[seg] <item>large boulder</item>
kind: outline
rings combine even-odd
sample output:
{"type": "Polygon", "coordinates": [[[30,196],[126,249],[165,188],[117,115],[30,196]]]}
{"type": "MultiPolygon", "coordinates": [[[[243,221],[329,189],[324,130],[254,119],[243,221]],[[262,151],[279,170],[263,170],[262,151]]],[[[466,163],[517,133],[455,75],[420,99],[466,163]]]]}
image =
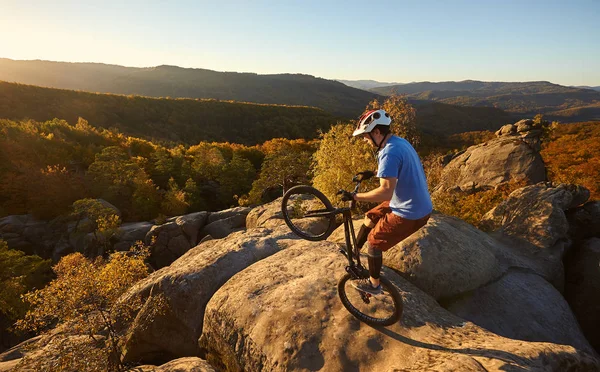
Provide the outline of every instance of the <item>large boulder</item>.
{"type": "Polygon", "coordinates": [[[511,136],[497,138],[469,148],[463,153],[453,158],[447,166],[443,169],[440,183],[436,188],[435,192],[450,190],[458,190],[469,192],[494,188],[502,184],[512,181],[516,181],[526,184],[533,184],[547,180],[544,163],[539,152],[531,147],[518,137],[511,136]]]}
{"type": "Polygon", "coordinates": [[[76,335],[71,332],[57,332],[53,330],[48,334],[30,339],[16,346],[12,349],[0,355],[0,372],[59,371],[71,372],[107,370],[106,353],[101,348],[106,341],[104,335],[93,335],[94,339],[88,335],[76,335]]]}
{"type": "Polygon", "coordinates": [[[282,199],[281,197],[271,202],[257,206],[250,211],[246,219],[246,228],[252,228],[261,227],[272,228],[286,224],[285,223],[281,209],[281,203],[282,199]]]}
{"type": "Polygon", "coordinates": [[[256,229],[234,233],[224,239],[207,241],[191,249],[169,266],[155,272],[132,287],[119,301],[132,303],[141,298],[143,305],[138,310],[127,339],[124,359],[128,361],[164,362],[177,357],[198,355],[197,339],[201,335],[205,306],[214,293],[233,275],[260,260],[286,247],[283,239],[294,238],[287,228],[278,230],[256,229]]]}
{"type": "Polygon", "coordinates": [[[565,297],[571,306],[582,328],[584,334],[595,349],[600,353],[600,319],[598,315],[600,314],[600,238],[593,238],[586,241],[574,250],[565,263],[565,275],[566,279],[565,292],[565,297]]]}
{"type": "Polygon", "coordinates": [[[28,254],[36,254],[44,258],[52,257],[53,248],[60,236],[62,232],[51,229],[48,222],[39,220],[31,215],[10,215],[0,219],[0,239],[5,240],[11,249],[20,250],[28,254]]]}
{"type": "Polygon", "coordinates": [[[181,216],[175,218],[175,222],[181,229],[190,242],[191,246],[195,246],[200,240],[199,234],[202,229],[206,224],[209,216],[209,212],[201,211],[203,212],[197,212],[181,216]]]}
{"type": "Polygon", "coordinates": [[[219,220],[226,219],[235,216],[241,216],[239,215],[247,216],[249,212],[250,212],[252,208],[246,207],[236,207],[216,212],[212,212],[208,217],[207,225],[219,220]]]}
{"type": "Polygon", "coordinates": [[[384,254],[384,264],[402,273],[405,277],[422,290],[437,299],[454,296],[477,288],[499,277],[503,273],[503,268],[493,252],[500,249],[495,247],[498,243],[485,234],[460,219],[436,213],[432,215],[427,224],[422,228],[399,244],[393,247],[384,254]]]}
{"type": "Polygon", "coordinates": [[[562,184],[554,186],[543,183],[537,184],[518,189],[511,193],[508,198],[483,216],[480,227],[488,231],[495,231],[501,234],[529,242],[541,250],[553,247],[560,241],[568,238],[569,225],[565,211],[584,203],[589,197],[589,191],[581,186],[562,184]]]}
{"type": "Polygon", "coordinates": [[[497,335],[453,315],[439,306],[435,300],[390,270],[384,270],[386,276],[398,286],[404,301],[404,315],[400,322],[386,328],[374,328],[361,323],[346,311],[339,300],[336,290],[337,279],[345,272],[346,259],[338,252],[335,243],[296,241],[292,246],[253,265],[233,277],[217,291],[207,305],[203,333],[199,342],[207,351],[207,358],[214,368],[231,371],[301,371],[312,370],[335,371],[427,370],[444,371],[540,370],[549,371],[582,370],[599,370],[600,361],[592,355],[571,346],[508,339],[497,335]]]}
{"type": "Polygon", "coordinates": [[[192,247],[198,243],[201,237],[201,231],[204,227],[208,219],[209,212],[197,212],[189,214],[170,218],[163,224],[151,226],[144,239],[145,243],[151,247],[151,262],[154,268],[158,269],[167,266],[180,257],[192,247]]]}
{"type": "Polygon", "coordinates": [[[155,270],[169,265],[188,251],[192,246],[178,224],[173,220],[164,224],[153,226],[146,235],[145,239],[145,243],[151,247],[151,254],[150,261],[155,270]]]}
{"type": "MultiPolygon", "coordinates": [[[[425,226],[389,250],[384,255],[384,264],[395,270],[422,290],[437,299],[442,299],[455,296],[470,291],[498,278],[510,268],[516,268],[536,273],[551,282],[556,278],[556,267],[532,252],[517,249],[513,242],[503,242],[477,229],[473,226],[457,218],[434,212],[425,226]]],[[[327,240],[340,244],[345,244],[344,227],[340,225],[327,240]]],[[[357,233],[363,221],[364,216],[355,216],[353,220],[354,229],[357,233]]]]}
{"type": "Polygon", "coordinates": [[[242,214],[236,214],[222,219],[216,220],[208,224],[203,228],[199,234],[201,239],[208,235],[210,235],[212,238],[219,239],[223,238],[235,231],[238,231],[244,228],[246,221],[246,215],[242,214]]]}
{"type": "Polygon", "coordinates": [[[115,237],[118,241],[112,246],[115,251],[126,251],[137,241],[144,241],[145,237],[150,230],[154,225],[149,222],[134,222],[130,223],[125,223],[120,226],[119,227],[115,237]]]}
{"type": "Polygon", "coordinates": [[[446,308],[459,317],[470,321],[498,335],[513,339],[569,345],[590,353],[594,352],[582,332],[567,302],[553,286],[540,276],[520,270],[511,270],[500,279],[477,289],[471,293],[465,294],[456,300],[446,303],[446,308]]]}
{"type": "Polygon", "coordinates": [[[215,372],[215,369],[205,360],[195,357],[185,357],[169,361],[169,362],[159,366],[147,365],[140,365],[127,371],[129,372],[215,372]]]}

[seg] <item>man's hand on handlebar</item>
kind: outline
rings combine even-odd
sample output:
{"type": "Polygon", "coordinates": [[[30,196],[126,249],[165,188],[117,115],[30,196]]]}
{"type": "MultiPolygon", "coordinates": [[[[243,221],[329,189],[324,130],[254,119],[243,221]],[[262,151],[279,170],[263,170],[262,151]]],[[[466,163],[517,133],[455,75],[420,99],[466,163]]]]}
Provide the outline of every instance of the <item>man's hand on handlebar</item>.
{"type": "Polygon", "coordinates": [[[337,195],[342,195],[341,200],[344,201],[350,201],[354,200],[354,197],[355,193],[344,190],[339,190],[337,193],[337,195]]]}

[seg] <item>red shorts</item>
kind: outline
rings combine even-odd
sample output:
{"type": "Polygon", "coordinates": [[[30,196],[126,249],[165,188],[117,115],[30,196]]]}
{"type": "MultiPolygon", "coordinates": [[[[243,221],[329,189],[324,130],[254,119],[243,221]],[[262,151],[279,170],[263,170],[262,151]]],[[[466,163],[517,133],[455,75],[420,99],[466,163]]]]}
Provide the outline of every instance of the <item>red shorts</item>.
{"type": "Polygon", "coordinates": [[[426,224],[431,214],[417,220],[411,220],[403,218],[392,213],[388,200],[365,213],[367,217],[376,224],[370,232],[368,236],[368,243],[373,248],[382,251],[386,251],[408,237],[426,224]]]}

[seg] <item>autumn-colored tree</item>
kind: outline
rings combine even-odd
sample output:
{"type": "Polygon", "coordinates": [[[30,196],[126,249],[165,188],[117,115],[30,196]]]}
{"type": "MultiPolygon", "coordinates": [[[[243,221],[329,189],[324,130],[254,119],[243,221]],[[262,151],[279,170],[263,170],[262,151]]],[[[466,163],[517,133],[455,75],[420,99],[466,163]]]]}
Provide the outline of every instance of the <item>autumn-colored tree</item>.
{"type": "Polygon", "coordinates": [[[95,252],[84,252],[91,256],[95,256],[110,249],[110,238],[115,235],[121,222],[120,217],[116,214],[115,210],[107,206],[97,199],[82,199],[73,203],[72,210],[72,217],[76,220],[75,231],[85,234],[92,232],[94,236],[94,242],[97,246],[95,252]]]}
{"type": "Polygon", "coordinates": [[[571,183],[583,185],[591,191],[590,200],[600,200],[600,122],[587,122],[561,125],[553,124],[549,139],[543,146],[541,153],[547,168],[549,179],[556,183],[571,183]]]}
{"type": "Polygon", "coordinates": [[[168,189],[163,198],[160,209],[162,214],[169,216],[175,216],[185,214],[190,204],[187,201],[188,197],[185,191],[181,189],[173,178],[170,178],[168,184],[168,189]]]}
{"type": "MultiPolygon", "coordinates": [[[[326,133],[322,133],[318,148],[314,154],[313,159],[314,159],[312,171],[314,175],[313,182],[313,186],[320,190],[332,201],[339,201],[336,192],[340,189],[347,189],[352,186],[351,180],[354,175],[359,172],[368,170],[375,171],[377,167],[374,151],[370,145],[358,138],[353,138],[354,124],[347,124],[339,123],[334,126],[326,133]]],[[[362,184],[364,187],[370,189],[377,186],[376,180],[373,179],[362,184]]]]}
{"type": "Polygon", "coordinates": [[[389,114],[392,119],[391,131],[395,134],[407,139],[416,149],[419,145],[421,136],[416,126],[416,110],[405,98],[399,95],[393,95],[388,97],[381,104],[378,99],[375,99],[368,104],[365,110],[383,109],[389,114]]]}
{"type": "MultiPolygon", "coordinates": [[[[58,364],[65,364],[63,358],[70,363],[87,364],[89,370],[124,371],[121,359],[123,344],[122,335],[116,323],[130,320],[133,308],[140,303],[118,302],[118,298],[136,282],[148,275],[148,269],[144,262],[149,253],[148,248],[138,243],[130,252],[118,252],[111,254],[107,261],[100,258],[89,260],[78,252],[64,257],[53,268],[57,278],[44,288],[27,293],[24,298],[32,307],[18,324],[19,329],[41,332],[56,324],[69,323],[69,333],[89,336],[90,341],[99,341],[105,337],[106,342],[96,344],[81,356],[84,360],[73,361],[67,353],[57,355],[58,364]]],[[[70,369],[75,367],[71,364],[70,369]]]]}
{"type": "MultiPolygon", "coordinates": [[[[131,205],[133,200],[139,203],[142,199],[141,194],[150,199],[156,197],[149,192],[152,188],[152,183],[148,176],[136,160],[128,156],[124,149],[114,146],[103,148],[101,153],[97,154],[94,163],[91,164],[86,175],[90,183],[90,187],[96,195],[114,204],[122,210],[124,218],[130,220],[134,220],[136,216],[135,205],[131,205]],[[135,192],[142,188],[144,192],[135,192]]],[[[156,202],[151,199],[150,203],[156,202]]]]}
{"type": "Polygon", "coordinates": [[[265,142],[262,147],[266,154],[258,179],[253,182],[249,195],[239,199],[240,205],[247,205],[271,201],[263,197],[266,191],[276,188],[282,193],[296,184],[309,184],[311,179],[310,175],[311,157],[315,150],[315,143],[302,140],[287,140],[280,138],[265,142]]]}
{"type": "Polygon", "coordinates": [[[68,213],[69,206],[75,201],[85,196],[86,192],[82,177],[71,173],[64,166],[54,165],[40,170],[30,182],[22,186],[28,190],[28,202],[30,206],[29,211],[38,218],[43,219],[50,219],[68,213]]]}

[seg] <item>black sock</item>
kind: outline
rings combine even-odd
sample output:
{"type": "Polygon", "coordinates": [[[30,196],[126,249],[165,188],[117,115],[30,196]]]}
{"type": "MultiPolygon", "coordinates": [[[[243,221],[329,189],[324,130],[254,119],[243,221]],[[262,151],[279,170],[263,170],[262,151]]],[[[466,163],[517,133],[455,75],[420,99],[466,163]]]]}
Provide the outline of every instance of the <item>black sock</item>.
{"type": "Polygon", "coordinates": [[[362,248],[367,240],[369,234],[372,229],[373,228],[368,227],[363,224],[360,228],[358,233],[357,236],[357,245],[359,250],[362,248]]]}

